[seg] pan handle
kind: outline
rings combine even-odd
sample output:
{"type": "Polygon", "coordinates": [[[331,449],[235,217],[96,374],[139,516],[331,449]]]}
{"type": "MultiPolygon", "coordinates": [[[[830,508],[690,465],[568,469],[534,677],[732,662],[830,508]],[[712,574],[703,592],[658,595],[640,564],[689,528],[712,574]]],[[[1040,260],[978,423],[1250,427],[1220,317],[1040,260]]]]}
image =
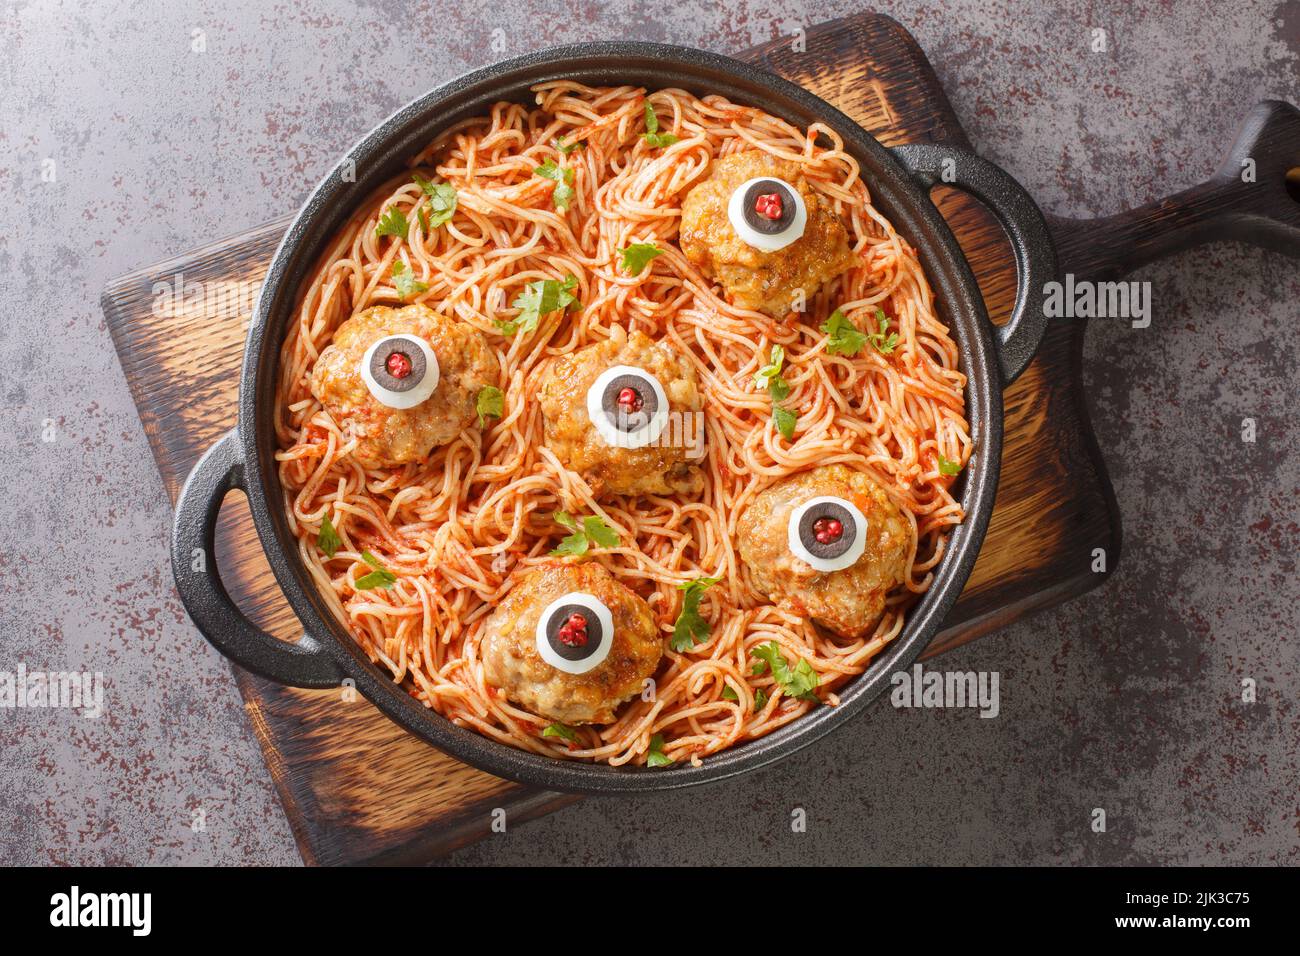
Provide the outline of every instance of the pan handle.
{"type": "Polygon", "coordinates": [[[324,646],[305,633],[296,644],[282,641],[256,627],[233,603],[217,571],[214,545],[216,523],[223,499],[234,488],[244,489],[244,467],[238,430],[233,428],[206,452],[192,470],[178,498],[171,537],[171,557],[174,578],[181,600],[200,631],[221,653],[245,669],[282,684],[308,688],[337,687],[344,676],[324,646]]]}
{"type": "Polygon", "coordinates": [[[998,166],[966,150],[950,146],[914,144],[894,147],[891,151],[917,182],[927,189],[939,184],[955,186],[975,196],[993,212],[1007,234],[1016,260],[1018,279],[1015,303],[1009,321],[995,330],[999,361],[1004,386],[1011,384],[1031,361],[1046,329],[1047,320],[1042,307],[1044,286],[1055,279],[1057,270],[1055,247],[1042,213],[1022,186],[998,166]]]}

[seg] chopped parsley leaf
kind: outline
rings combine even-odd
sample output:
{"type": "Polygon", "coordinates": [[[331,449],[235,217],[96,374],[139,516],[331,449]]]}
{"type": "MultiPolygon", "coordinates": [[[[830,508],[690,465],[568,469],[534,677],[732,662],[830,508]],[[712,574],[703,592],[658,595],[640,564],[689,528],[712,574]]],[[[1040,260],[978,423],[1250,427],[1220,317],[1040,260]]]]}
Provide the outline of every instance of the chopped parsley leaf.
{"type": "Polygon", "coordinates": [[[567,210],[575,192],[571,185],[575,174],[573,169],[557,165],[553,160],[548,158],[541,166],[536,167],[534,171],[537,175],[555,182],[552,197],[555,208],[563,211],[567,210]]]}
{"type": "Polygon", "coordinates": [[[405,238],[409,230],[409,223],[404,213],[395,206],[388,208],[379,220],[375,231],[378,237],[390,236],[398,238],[405,238]]]}
{"type": "Polygon", "coordinates": [[[414,274],[402,259],[394,259],[391,272],[394,282],[394,286],[400,298],[404,300],[414,295],[427,291],[428,287],[426,283],[415,280],[414,274]]]}
{"type": "Polygon", "coordinates": [[[622,268],[632,276],[639,276],[651,260],[664,253],[652,243],[633,243],[620,252],[622,268]]]}
{"type": "Polygon", "coordinates": [[[568,276],[564,281],[548,279],[530,282],[512,304],[522,312],[514,319],[508,321],[496,320],[497,326],[503,335],[513,335],[517,332],[530,332],[536,329],[541,317],[557,310],[567,308],[578,301],[573,293],[577,283],[576,277],[568,276]]]}
{"type": "Polygon", "coordinates": [[[361,559],[375,570],[358,579],[355,586],[359,590],[366,590],[376,588],[388,589],[394,585],[397,579],[395,574],[384,567],[374,555],[367,550],[362,552],[361,559]]]}
{"type": "Polygon", "coordinates": [[[710,625],[699,613],[699,605],[704,592],[714,584],[718,582],[719,578],[704,577],[677,585],[678,589],[684,592],[683,607],[675,623],[671,644],[672,650],[685,653],[706,640],[710,632],[710,625]]]}
{"type": "Polygon", "coordinates": [[[662,734],[655,734],[651,739],[647,756],[647,767],[659,767],[668,766],[674,763],[672,759],[667,757],[663,750],[664,741],[662,734]]]}
{"type": "Polygon", "coordinates": [[[962,469],[962,463],[959,461],[949,461],[941,452],[938,456],[938,469],[941,474],[947,476],[956,476],[962,469]]]}
{"type": "Polygon", "coordinates": [[[620,541],[619,535],[598,516],[586,516],[580,526],[576,519],[564,511],[558,511],[553,514],[554,521],[572,532],[562,540],[559,546],[550,552],[552,556],[580,556],[585,554],[593,544],[605,548],[617,547],[620,541]]]}
{"type": "Polygon", "coordinates": [[[828,334],[827,353],[832,354],[855,356],[863,348],[867,341],[867,336],[859,330],[838,307],[819,329],[828,334]]]}
{"type": "Polygon", "coordinates": [[[797,413],[778,405],[789,396],[791,389],[781,374],[784,362],[784,350],[780,345],[772,344],[768,364],[760,368],[755,375],[755,387],[761,389],[766,388],[772,401],[772,420],[779,433],[787,440],[792,440],[797,419],[797,413]]]}
{"type": "Polygon", "coordinates": [[[894,351],[899,339],[898,333],[888,333],[889,320],[882,309],[878,308],[874,312],[878,323],[879,331],[867,334],[867,339],[874,348],[883,355],[891,355],[894,351]]]}
{"type": "MultiPolygon", "coordinates": [[[[774,679],[787,696],[805,700],[817,700],[814,690],[818,685],[818,676],[806,660],[800,659],[795,667],[791,668],[788,661],[781,652],[779,644],[775,641],[754,648],[752,655],[770,666],[774,679]]],[[[755,674],[760,673],[757,663],[754,668],[755,674]]]]}
{"type": "Polygon", "coordinates": [[[667,147],[677,142],[678,138],[671,133],[659,133],[659,122],[652,103],[647,99],[644,108],[644,115],[647,132],[643,136],[647,144],[653,148],[667,147]]]}
{"type": "Polygon", "coordinates": [[[575,742],[579,739],[576,731],[562,723],[555,722],[543,729],[541,736],[544,738],[551,738],[558,737],[571,742],[575,742]]]}
{"type": "Polygon", "coordinates": [[[486,415],[498,418],[502,417],[504,409],[504,394],[501,389],[494,386],[486,386],[478,392],[476,400],[476,409],[479,427],[483,427],[486,415]]]}
{"type": "Polygon", "coordinates": [[[427,234],[431,229],[443,225],[451,219],[457,207],[457,195],[454,187],[446,183],[434,183],[415,174],[413,180],[429,198],[428,203],[421,206],[420,219],[423,231],[427,234]]]}
{"type": "Polygon", "coordinates": [[[317,543],[318,548],[329,558],[333,558],[342,544],[341,540],[327,512],[323,517],[317,543]]]}

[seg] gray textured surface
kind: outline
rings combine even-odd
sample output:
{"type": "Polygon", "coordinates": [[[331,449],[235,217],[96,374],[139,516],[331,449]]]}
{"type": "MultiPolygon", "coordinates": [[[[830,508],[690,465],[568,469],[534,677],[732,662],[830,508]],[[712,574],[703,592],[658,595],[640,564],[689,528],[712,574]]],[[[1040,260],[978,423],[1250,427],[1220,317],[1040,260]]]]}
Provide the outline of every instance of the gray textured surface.
{"type": "MultiPolygon", "coordinates": [[[[108,277],[290,211],[340,151],[395,106],[453,74],[491,60],[494,28],[510,54],[567,40],[633,36],[733,50],[860,7],[850,3],[644,4],[630,1],[557,7],[521,0],[490,4],[312,3],[8,3],[0,14],[0,387],[5,415],[0,460],[18,463],[0,500],[0,669],[100,669],[109,679],[105,716],[92,722],[68,712],[0,710],[0,862],[294,862],[298,855],[225,665],[188,624],[169,583],[164,545],[170,512],[96,302],[108,277]],[[40,181],[44,159],[56,161],[56,182],[40,181]],[[204,31],[206,53],[191,53],[192,30],[204,31]],[[45,420],[58,423],[53,443],[40,439],[45,420]],[[199,809],[207,830],[190,830],[199,809]]],[[[633,800],[591,800],[458,853],[452,862],[1176,862],[1293,863],[1300,860],[1300,787],[1296,556],[1300,546],[1300,429],[1295,412],[1300,284],[1294,260],[1218,245],[1146,268],[1155,296],[1151,328],[1093,327],[1085,356],[1096,424],[1127,526],[1124,566],[1104,589],[951,654],[943,666],[1001,672],[1002,715],[878,708],[850,729],[773,769],[715,788],[633,800]],[[1239,704],[1240,679],[1258,680],[1259,703],[1239,704]],[[808,833],[791,834],[789,811],[807,809],[808,833]],[[1258,419],[1258,442],[1240,442],[1241,418],[1258,419]],[[1089,831],[1091,808],[1107,808],[1108,832],[1089,831]]],[[[1300,102],[1300,3],[1093,3],[1082,16],[1040,4],[959,0],[938,6],[882,2],[928,51],[976,147],[1017,176],[1048,211],[1078,216],[1111,213],[1187,186],[1208,174],[1249,104],[1268,95],[1300,102]],[[1107,30],[1109,52],[1089,53],[1092,28],[1107,30]]]]}

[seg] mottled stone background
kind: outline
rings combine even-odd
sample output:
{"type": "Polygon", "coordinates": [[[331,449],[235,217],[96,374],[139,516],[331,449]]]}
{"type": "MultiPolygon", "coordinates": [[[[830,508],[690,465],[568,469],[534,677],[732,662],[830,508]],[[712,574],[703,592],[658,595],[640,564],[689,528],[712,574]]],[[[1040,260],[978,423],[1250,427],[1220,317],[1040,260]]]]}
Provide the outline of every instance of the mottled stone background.
{"type": "MultiPolygon", "coordinates": [[[[511,53],[574,40],[633,36],[731,51],[861,7],[847,2],[540,3],[236,2],[97,3],[7,2],[0,13],[0,392],[3,396],[0,460],[10,464],[0,505],[0,669],[99,669],[109,676],[107,715],[94,721],[66,712],[0,711],[0,862],[293,862],[299,858],[226,666],[187,622],[171,586],[164,544],[171,514],[97,304],[109,277],[291,211],[338,154],[394,107],[454,74],[494,59],[490,32],[499,27],[511,53]],[[44,420],[58,421],[57,441],[41,442],[44,420]],[[195,807],[206,811],[206,832],[189,829],[195,807]],[[191,53],[192,30],[205,32],[206,53],[191,53]],[[56,161],[56,182],[40,180],[44,159],[56,161]]],[[[946,666],[1001,672],[1002,716],[878,707],[850,728],[773,769],[709,789],[636,799],[591,800],[458,853],[454,863],[934,863],[1295,863],[1300,857],[1296,620],[1300,434],[1296,413],[1300,285],[1295,260],[1221,244],[1150,266],[1155,318],[1149,330],[1093,324],[1085,358],[1095,423],[1124,515],[1126,552],[1120,572],[1102,589],[953,653],[946,666]],[[1243,707],[1238,691],[1243,676],[1258,681],[1259,702],[1243,707]],[[791,807],[807,808],[808,833],[790,833],[791,807]],[[1241,418],[1258,419],[1258,443],[1240,441],[1241,418]],[[1106,834],[1088,829],[1092,807],[1108,810],[1106,834]]],[[[1300,102],[1298,1],[1021,3],[956,0],[939,5],[882,2],[927,51],[976,147],[1017,176],[1048,211],[1078,216],[1106,214],[1170,193],[1207,176],[1251,103],[1269,96],[1300,102]],[[1108,31],[1108,53],[1087,48],[1095,27],[1108,31]]]]}

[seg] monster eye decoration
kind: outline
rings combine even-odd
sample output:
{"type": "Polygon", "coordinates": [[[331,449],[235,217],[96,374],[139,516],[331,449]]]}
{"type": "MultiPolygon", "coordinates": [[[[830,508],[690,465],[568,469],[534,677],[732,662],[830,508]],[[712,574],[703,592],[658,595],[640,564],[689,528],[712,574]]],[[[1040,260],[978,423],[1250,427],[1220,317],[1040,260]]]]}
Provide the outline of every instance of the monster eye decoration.
{"type": "Polygon", "coordinates": [[[862,512],[852,503],[842,498],[831,496],[821,496],[806,501],[793,510],[788,523],[788,542],[791,552],[818,571],[827,572],[842,570],[851,566],[863,555],[866,542],[866,519],[862,512]]]}
{"type": "Polygon", "coordinates": [[[653,444],[661,435],[667,423],[669,407],[665,390],[657,378],[645,370],[631,366],[614,366],[600,375],[588,390],[586,400],[588,416],[605,443],[613,447],[635,449],[653,444]]]}
{"type": "Polygon", "coordinates": [[[613,620],[609,608],[593,595],[583,592],[570,592],[551,602],[542,613],[536,628],[536,643],[538,651],[544,661],[560,671],[575,675],[586,673],[601,664],[609,653],[613,639],[613,620]]]}
{"type": "Polygon", "coordinates": [[[728,203],[728,216],[734,230],[745,243],[763,252],[776,252],[803,236],[807,222],[807,210],[799,191],[783,180],[767,177],[749,179],[733,192],[728,203]]]}
{"type": "Polygon", "coordinates": [[[360,373],[371,395],[383,405],[397,409],[410,409],[423,403],[433,394],[439,382],[440,370],[436,356],[426,341],[415,335],[399,334],[380,339],[367,350],[360,363],[360,373]]]}

